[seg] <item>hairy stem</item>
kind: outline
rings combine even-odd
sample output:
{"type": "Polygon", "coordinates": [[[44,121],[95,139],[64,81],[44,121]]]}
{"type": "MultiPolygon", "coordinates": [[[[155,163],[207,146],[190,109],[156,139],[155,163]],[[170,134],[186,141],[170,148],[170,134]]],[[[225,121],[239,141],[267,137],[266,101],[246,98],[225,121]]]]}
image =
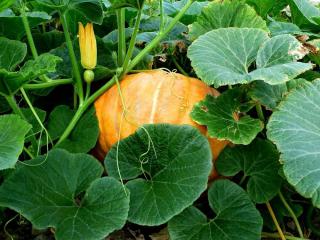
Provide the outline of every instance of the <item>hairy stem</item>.
{"type": "Polygon", "coordinates": [[[314,214],[313,214],[315,210],[315,207],[311,205],[309,206],[311,207],[309,207],[307,212],[306,223],[308,227],[309,228],[310,228],[313,234],[319,237],[320,237],[320,231],[319,227],[315,226],[312,222],[312,218],[314,214]]]}
{"type": "Polygon", "coordinates": [[[164,28],[164,11],[163,4],[163,0],[161,0],[159,1],[160,9],[160,29],[159,27],[160,31],[161,32],[162,32],[164,28]]]}
{"type": "MultiPolygon", "coordinates": [[[[26,7],[22,6],[21,9],[21,17],[24,27],[27,37],[28,42],[33,58],[36,59],[38,58],[38,54],[34,41],[31,31],[30,25],[24,8],[26,7]]],[[[46,82],[50,80],[46,75],[44,75],[39,77],[42,81],[46,82]]]]}
{"type": "Polygon", "coordinates": [[[286,240],[286,237],[285,237],[279,224],[272,208],[269,202],[267,202],[266,205],[270,215],[271,216],[274,223],[276,227],[279,234],[280,239],[282,240],[286,240]]]}
{"type": "Polygon", "coordinates": [[[122,66],[125,60],[126,54],[126,44],[125,25],[125,8],[121,8],[116,11],[117,16],[118,34],[118,66],[122,66]]]}
{"type": "Polygon", "coordinates": [[[280,190],[279,195],[279,196],[283,204],[291,216],[293,220],[294,221],[297,228],[297,230],[299,234],[300,238],[304,238],[304,235],[298,220],[294,212],[290,206],[281,192],[280,190]]]}
{"type": "Polygon", "coordinates": [[[65,79],[49,80],[48,82],[36,84],[26,84],[22,87],[25,89],[30,90],[37,89],[41,89],[53,87],[61,85],[72,84],[73,82],[73,81],[70,77],[69,79],[65,79]]]}
{"type": "Polygon", "coordinates": [[[25,146],[23,149],[28,156],[32,159],[34,158],[34,156],[25,146]]]}
{"type": "Polygon", "coordinates": [[[259,119],[263,122],[265,122],[265,119],[261,105],[262,104],[256,103],[256,109],[259,119]]]}
{"type": "Polygon", "coordinates": [[[123,69],[126,69],[128,66],[129,62],[131,59],[133,52],[136,40],[137,35],[139,31],[140,21],[141,21],[142,9],[139,9],[136,21],[135,22],[134,30],[130,41],[128,50],[123,64],[123,69]]]}
{"type": "Polygon", "coordinates": [[[24,8],[25,7],[22,7],[21,14],[22,21],[24,26],[24,28],[26,32],[28,43],[33,57],[35,60],[38,56],[38,53],[34,42],[30,27],[29,22],[26,15],[24,8]]]}
{"type": "Polygon", "coordinates": [[[193,0],[189,0],[187,3],[181,10],[172,20],[169,25],[150,42],[129,64],[128,68],[124,69],[124,75],[128,72],[132,70],[145,56],[147,54],[155,47],[159,44],[161,40],[167,36],[168,34],[174,27],[181,18],[189,8],[192,4],[195,1],[193,0]]]}
{"type": "Polygon", "coordinates": [[[184,75],[186,76],[190,76],[189,75],[182,67],[175,58],[176,57],[172,56],[172,60],[175,65],[179,71],[180,72],[184,75]]]}
{"type": "MultiPolygon", "coordinates": [[[[279,239],[280,237],[281,236],[277,233],[272,233],[262,232],[262,236],[260,237],[265,238],[272,238],[279,239]]],[[[293,236],[285,235],[285,238],[289,240],[310,240],[308,239],[295,237],[293,236]]]]}
{"type": "Polygon", "coordinates": [[[60,18],[63,28],[64,33],[69,54],[71,60],[74,78],[75,78],[76,82],[77,93],[79,97],[79,102],[80,106],[82,105],[84,100],[83,91],[83,87],[82,80],[78,63],[73,46],[73,45],[68,28],[67,22],[66,18],[65,13],[60,13],[61,18],[60,18]]]}

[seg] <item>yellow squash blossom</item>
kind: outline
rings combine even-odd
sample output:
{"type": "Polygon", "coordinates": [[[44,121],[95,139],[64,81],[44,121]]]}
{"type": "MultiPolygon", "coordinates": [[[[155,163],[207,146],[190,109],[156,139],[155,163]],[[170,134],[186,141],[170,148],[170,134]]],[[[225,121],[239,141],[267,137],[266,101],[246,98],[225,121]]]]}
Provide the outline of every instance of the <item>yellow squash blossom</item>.
{"type": "Polygon", "coordinates": [[[81,57],[81,63],[84,69],[91,70],[95,68],[97,63],[97,47],[96,40],[93,28],[93,24],[92,23],[88,23],[85,27],[80,22],[79,24],[79,41],[81,57]]]}

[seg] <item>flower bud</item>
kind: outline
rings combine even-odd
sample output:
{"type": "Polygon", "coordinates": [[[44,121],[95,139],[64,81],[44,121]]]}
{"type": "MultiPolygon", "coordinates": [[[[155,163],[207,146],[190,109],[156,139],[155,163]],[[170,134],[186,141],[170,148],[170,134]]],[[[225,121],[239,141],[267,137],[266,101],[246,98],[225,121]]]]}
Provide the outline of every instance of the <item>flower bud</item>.
{"type": "Polygon", "coordinates": [[[86,83],[91,83],[94,79],[95,76],[93,71],[91,70],[85,70],[84,75],[84,79],[86,83]]]}

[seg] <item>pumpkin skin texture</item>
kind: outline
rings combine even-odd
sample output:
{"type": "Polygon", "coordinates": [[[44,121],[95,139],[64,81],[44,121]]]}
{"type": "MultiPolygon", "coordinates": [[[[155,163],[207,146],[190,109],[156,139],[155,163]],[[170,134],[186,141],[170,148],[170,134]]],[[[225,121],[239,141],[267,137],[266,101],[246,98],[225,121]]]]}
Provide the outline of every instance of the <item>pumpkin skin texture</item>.
{"type": "MultiPolygon", "coordinates": [[[[207,135],[207,130],[205,126],[199,125],[191,119],[189,115],[192,110],[194,104],[204,99],[208,93],[216,97],[220,93],[214,89],[209,87],[200,80],[175,73],[167,72],[163,70],[152,70],[135,74],[126,75],[120,83],[122,95],[126,105],[127,113],[123,113],[123,107],[117,86],[115,85],[108,90],[96,100],[95,104],[96,114],[99,122],[100,134],[98,142],[94,152],[99,159],[103,160],[112,145],[116,143],[119,139],[119,130],[121,127],[120,139],[125,138],[134,133],[138,127],[144,124],[169,123],[172,124],[187,124],[198,128],[202,134],[207,135]]],[[[208,138],[215,161],[219,154],[229,142],[222,141],[212,138],[208,138]]],[[[210,177],[211,179],[217,176],[213,169],[210,177]]]]}

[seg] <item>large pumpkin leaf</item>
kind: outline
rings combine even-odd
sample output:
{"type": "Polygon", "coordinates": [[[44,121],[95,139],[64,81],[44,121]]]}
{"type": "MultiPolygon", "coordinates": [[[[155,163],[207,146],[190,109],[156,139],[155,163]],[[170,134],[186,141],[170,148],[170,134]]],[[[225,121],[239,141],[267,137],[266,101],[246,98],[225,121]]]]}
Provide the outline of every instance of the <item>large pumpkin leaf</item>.
{"type": "Polygon", "coordinates": [[[19,156],[23,150],[25,136],[31,128],[32,126],[18,116],[14,115],[4,115],[0,117],[0,170],[9,168],[13,168],[17,161],[19,156]]]}
{"type": "Polygon", "coordinates": [[[60,57],[53,56],[55,55],[45,53],[41,55],[36,59],[27,61],[21,69],[17,72],[10,72],[4,69],[0,69],[0,94],[6,95],[10,95],[14,93],[27,82],[32,80],[44,74],[50,73],[55,71],[57,63],[61,61],[60,57]]]}
{"type": "Polygon", "coordinates": [[[216,180],[209,189],[208,195],[209,203],[212,209],[216,214],[216,218],[208,220],[206,216],[201,211],[194,207],[190,207],[180,214],[172,219],[169,223],[169,229],[170,239],[175,240],[200,240],[207,239],[226,240],[230,239],[249,240],[257,240],[261,238],[262,223],[262,218],[252,202],[243,189],[234,183],[228,180],[216,180]]]}
{"type": "Polygon", "coordinates": [[[76,240],[81,239],[92,240],[101,239],[113,231],[122,227],[125,223],[129,207],[129,198],[126,194],[120,182],[110,177],[100,178],[104,170],[97,160],[90,156],[85,154],[71,154],[63,150],[53,150],[49,154],[27,162],[29,166],[24,165],[19,167],[0,187],[0,205],[10,208],[18,212],[32,222],[35,227],[41,229],[49,227],[55,228],[55,236],[57,240],[76,240]]]}
{"type": "Polygon", "coordinates": [[[297,87],[306,83],[306,79],[293,79],[285,84],[273,85],[268,84],[262,81],[257,81],[253,82],[250,89],[248,93],[252,99],[258,102],[265,107],[270,110],[274,110],[284,97],[289,91],[296,88],[297,87]]]}
{"type": "Polygon", "coordinates": [[[295,24],[289,22],[285,22],[271,21],[268,26],[272,36],[280,35],[284,34],[299,35],[306,35],[316,37],[320,37],[320,35],[312,32],[302,30],[295,24]]]}
{"type": "Polygon", "coordinates": [[[129,180],[126,185],[130,191],[130,207],[128,220],[134,223],[142,225],[159,225],[165,223],[174,216],[178,214],[193,203],[207,187],[207,181],[212,165],[211,161],[212,159],[211,151],[207,140],[198,130],[190,126],[177,126],[166,124],[158,124],[156,125],[146,125],[131,136],[119,142],[119,146],[113,146],[105,160],[105,164],[109,175],[118,178],[120,173],[123,180],[129,180]]]}
{"type": "Polygon", "coordinates": [[[234,89],[223,93],[219,97],[215,98],[213,96],[209,95],[202,101],[194,105],[191,116],[194,121],[201,125],[206,125],[208,129],[208,133],[210,137],[224,140],[228,140],[236,144],[249,144],[264,127],[264,124],[260,120],[252,118],[247,115],[239,117],[238,113],[240,112],[241,100],[242,95],[240,89],[234,89]]]}
{"type": "Polygon", "coordinates": [[[0,45],[2,49],[0,53],[0,69],[4,69],[10,71],[14,71],[15,67],[20,63],[22,62],[25,57],[27,53],[27,46],[26,44],[19,41],[11,40],[8,39],[3,37],[0,37],[0,45]]]}
{"type": "MultiPolygon", "coordinates": [[[[5,11],[0,13],[0,36],[4,36],[9,38],[12,39],[20,39],[26,34],[22,19],[20,16],[16,16],[9,8],[5,11]]],[[[41,23],[46,22],[51,19],[51,16],[44,12],[29,12],[25,14],[27,18],[30,26],[32,28],[36,26],[41,23]]]]}
{"type": "Polygon", "coordinates": [[[255,80],[262,80],[270,84],[275,85],[286,82],[294,78],[300,74],[312,68],[312,64],[296,62],[294,60],[303,57],[302,45],[293,37],[289,35],[281,35],[270,39],[265,32],[259,29],[245,28],[225,28],[211,31],[203,35],[193,42],[188,51],[188,55],[197,74],[203,81],[210,85],[214,84],[216,87],[224,85],[228,85],[251,82],[255,80]],[[249,72],[249,68],[256,59],[257,61],[257,69],[253,71],[249,72]]]}
{"type": "Polygon", "coordinates": [[[0,12],[10,7],[16,0],[2,0],[0,3],[0,12]]]}
{"type": "Polygon", "coordinates": [[[320,10],[312,4],[307,0],[289,0],[289,1],[291,12],[293,23],[304,29],[313,30],[319,30],[320,28],[317,24],[317,23],[314,18],[319,18],[320,14],[320,10]]]}
{"type": "Polygon", "coordinates": [[[110,1],[112,7],[114,8],[118,8],[129,7],[140,9],[142,8],[145,0],[109,0],[109,3],[110,1]]]}
{"type": "Polygon", "coordinates": [[[4,98],[1,94],[0,97],[0,114],[7,112],[11,109],[8,103],[5,98],[5,96],[4,98]]]}
{"type": "MultiPolygon", "coordinates": [[[[99,130],[98,121],[96,117],[94,108],[92,108],[82,116],[76,126],[71,133],[69,137],[58,145],[59,148],[63,148],[69,151],[75,153],[88,152],[95,146],[99,134],[99,130]]],[[[50,136],[53,141],[59,138],[63,133],[69,124],[75,114],[75,110],[70,109],[68,106],[61,105],[56,107],[51,113],[49,117],[48,125],[48,129],[50,136]]]]}
{"type": "Polygon", "coordinates": [[[273,113],[267,126],[269,139],[275,142],[278,148],[282,154],[281,159],[284,165],[283,170],[288,182],[293,185],[300,194],[307,198],[311,198],[314,205],[320,208],[320,154],[319,150],[320,142],[320,81],[316,80],[312,83],[308,82],[303,86],[292,92],[288,96],[279,107],[279,110],[273,113]]]}
{"type": "Polygon", "coordinates": [[[272,85],[266,83],[262,81],[257,81],[252,83],[251,90],[250,88],[249,94],[252,98],[253,99],[270,110],[274,109],[282,99],[287,91],[287,89],[286,84],[272,85]]]}
{"type": "Polygon", "coordinates": [[[58,0],[35,0],[40,4],[42,4],[51,8],[60,10],[61,11],[68,12],[69,17],[71,15],[78,16],[80,15],[84,17],[89,21],[93,22],[94,23],[101,24],[103,20],[103,11],[102,4],[100,0],[62,0],[64,1],[58,0]]]}
{"type": "Polygon", "coordinates": [[[197,21],[190,25],[190,36],[193,40],[204,34],[214,29],[222,28],[235,27],[244,28],[242,27],[253,28],[258,28],[263,30],[268,31],[266,23],[260,16],[258,16],[254,9],[248,5],[240,1],[235,2],[230,0],[222,2],[211,2],[208,6],[203,8],[201,15],[198,16],[197,21]]]}
{"type": "Polygon", "coordinates": [[[257,139],[248,146],[241,146],[241,145],[231,148],[225,149],[220,155],[216,165],[218,172],[224,176],[233,176],[242,171],[244,175],[249,178],[247,185],[247,192],[253,201],[259,203],[264,203],[272,199],[279,192],[281,185],[281,178],[278,172],[280,167],[279,158],[279,153],[273,144],[268,141],[257,139]]]}
{"type": "Polygon", "coordinates": [[[287,4],[287,0],[246,0],[246,2],[254,7],[260,16],[266,17],[268,13],[274,15],[278,14],[281,10],[283,10],[288,3],[287,4]]]}

